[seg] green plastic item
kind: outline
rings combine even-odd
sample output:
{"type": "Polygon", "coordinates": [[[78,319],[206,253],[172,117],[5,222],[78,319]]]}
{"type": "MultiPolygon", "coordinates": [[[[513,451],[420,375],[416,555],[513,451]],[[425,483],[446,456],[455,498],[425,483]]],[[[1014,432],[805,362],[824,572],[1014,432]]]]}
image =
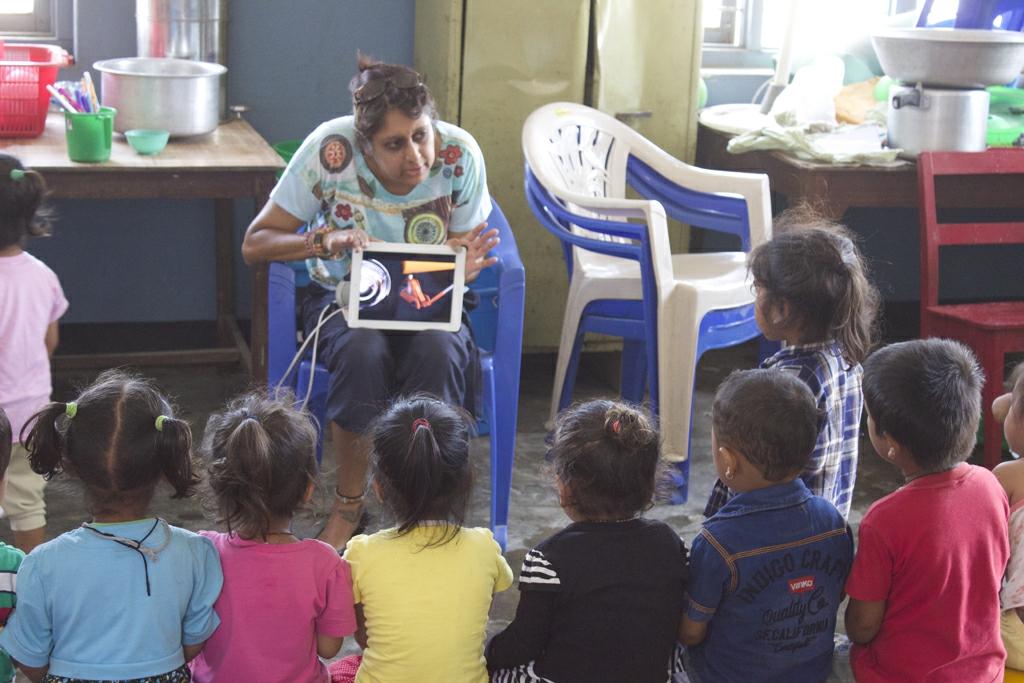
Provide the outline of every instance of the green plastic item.
{"type": "Polygon", "coordinates": [[[158,153],[164,149],[169,139],[169,132],[165,130],[151,129],[133,129],[125,132],[125,136],[129,143],[136,152],[141,155],[150,155],[158,153]]]}
{"type": "Polygon", "coordinates": [[[66,139],[68,156],[71,161],[93,163],[107,161],[110,157],[112,146],[113,123],[117,110],[109,107],[101,107],[98,113],[73,113],[65,111],[66,139]]]}
{"type": "Polygon", "coordinates": [[[888,76],[882,76],[876,83],[874,89],[874,100],[880,102],[888,101],[891,87],[894,80],[888,76]]]}
{"type": "MultiPolygon", "coordinates": [[[[286,163],[290,161],[301,145],[302,140],[286,140],[272,144],[272,147],[286,163]]],[[[280,171],[276,174],[279,179],[284,171],[280,171]]]]}
{"type": "Polygon", "coordinates": [[[708,87],[706,82],[703,78],[699,78],[698,87],[698,96],[697,109],[703,109],[707,103],[708,99],[708,87]]]}
{"type": "Polygon", "coordinates": [[[986,140],[989,147],[1007,147],[1014,146],[1024,133],[1024,90],[1016,88],[1001,86],[993,86],[986,89],[990,95],[990,104],[986,140]]]}

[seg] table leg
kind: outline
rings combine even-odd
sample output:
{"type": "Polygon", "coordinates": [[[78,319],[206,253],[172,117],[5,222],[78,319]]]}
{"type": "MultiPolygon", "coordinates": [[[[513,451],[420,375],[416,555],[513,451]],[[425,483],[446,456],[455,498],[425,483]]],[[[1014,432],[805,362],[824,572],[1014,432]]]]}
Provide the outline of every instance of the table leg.
{"type": "MultiPolygon", "coordinates": [[[[253,270],[251,304],[251,377],[257,385],[266,383],[267,375],[268,303],[268,281],[269,265],[260,263],[253,270]]],[[[255,213],[257,216],[269,199],[269,195],[276,181],[272,174],[257,183],[255,199],[255,213]]]]}
{"type": "Polygon", "coordinates": [[[229,323],[234,318],[233,301],[234,271],[233,226],[233,201],[229,199],[214,199],[215,209],[216,303],[218,334],[218,340],[221,345],[230,345],[234,343],[229,323]]]}
{"type": "Polygon", "coordinates": [[[269,266],[265,264],[259,264],[253,268],[252,289],[251,349],[252,355],[251,376],[255,383],[261,384],[266,382],[267,365],[268,279],[269,266]]]}
{"type": "Polygon", "coordinates": [[[233,234],[234,222],[233,199],[214,199],[215,207],[215,229],[217,331],[219,345],[236,349],[245,371],[251,373],[252,365],[250,349],[242,334],[235,317],[234,306],[234,262],[235,254],[233,234]]]}

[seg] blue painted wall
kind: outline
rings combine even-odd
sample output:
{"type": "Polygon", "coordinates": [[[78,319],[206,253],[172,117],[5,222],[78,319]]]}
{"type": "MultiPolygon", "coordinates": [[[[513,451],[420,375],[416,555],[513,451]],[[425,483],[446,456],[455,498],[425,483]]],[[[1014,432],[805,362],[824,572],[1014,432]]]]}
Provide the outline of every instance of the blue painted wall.
{"type": "MultiPolygon", "coordinates": [[[[62,321],[79,323],[196,320],[212,320],[215,316],[214,244],[212,202],[128,201],[121,202],[63,201],[55,203],[58,215],[53,238],[32,241],[29,249],[56,270],[72,306],[62,321]]],[[[303,137],[321,121],[350,112],[347,84],[355,70],[357,48],[383,60],[412,64],[414,0],[232,0],[230,7],[229,34],[229,102],[249,105],[248,121],[269,141],[303,137]]],[[[136,55],[134,0],[75,0],[75,54],[78,65],[61,76],[76,76],[99,59],[136,55]]],[[[241,317],[248,317],[251,299],[250,273],[239,257],[236,284],[236,310],[241,317]]],[[[251,202],[236,203],[236,229],[238,242],[253,214],[251,202]]]]}

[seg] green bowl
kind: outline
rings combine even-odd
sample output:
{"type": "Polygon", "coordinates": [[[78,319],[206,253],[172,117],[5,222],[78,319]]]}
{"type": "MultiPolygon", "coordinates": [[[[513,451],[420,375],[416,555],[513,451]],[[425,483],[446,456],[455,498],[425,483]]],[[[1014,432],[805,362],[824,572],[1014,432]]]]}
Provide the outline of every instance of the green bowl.
{"type": "Polygon", "coordinates": [[[165,130],[147,129],[135,129],[129,130],[124,133],[127,140],[134,150],[141,155],[150,155],[158,153],[164,149],[169,139],[169,132],[165,130]]]}

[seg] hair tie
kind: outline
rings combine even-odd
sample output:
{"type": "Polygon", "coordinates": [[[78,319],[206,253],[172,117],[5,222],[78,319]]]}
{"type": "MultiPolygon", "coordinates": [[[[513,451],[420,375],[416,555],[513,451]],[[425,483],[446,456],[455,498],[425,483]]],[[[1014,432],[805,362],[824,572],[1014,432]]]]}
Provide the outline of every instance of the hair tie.
{"type": "Polygon", "coordinates": [[[619,434],[621,429],[621,424],[619,419],[615,419],[611,424],[612,430],[615,434],[619,434]]]}
{"type": "Polygon", "coordinates": [[[77,403],[73,401],[65,403],[65,414],[68,419],[73,419],[77,413],[77,403]]]}
{"type": "Polygon", "coordinates": [[[19,182],[24,179],[26,173],[24,170],[16,168],[12,168],[9,175],[11,180],[15,182],[19,182]]]}
{"type": "Polygon", "coordinates": [[[411,430],[414,435],[421,427],[426,429],[431,430],[431,426],[429,421],[425,418],[418,418],[413,421],[411,430]]]}
{"type": "Polygon", "coordinates": [[[160,414],[162,415],[157,416],[155,420],[155,427],[158,432],[162,432],[164,423],[168,418],[168,416],[160,414]]]}

